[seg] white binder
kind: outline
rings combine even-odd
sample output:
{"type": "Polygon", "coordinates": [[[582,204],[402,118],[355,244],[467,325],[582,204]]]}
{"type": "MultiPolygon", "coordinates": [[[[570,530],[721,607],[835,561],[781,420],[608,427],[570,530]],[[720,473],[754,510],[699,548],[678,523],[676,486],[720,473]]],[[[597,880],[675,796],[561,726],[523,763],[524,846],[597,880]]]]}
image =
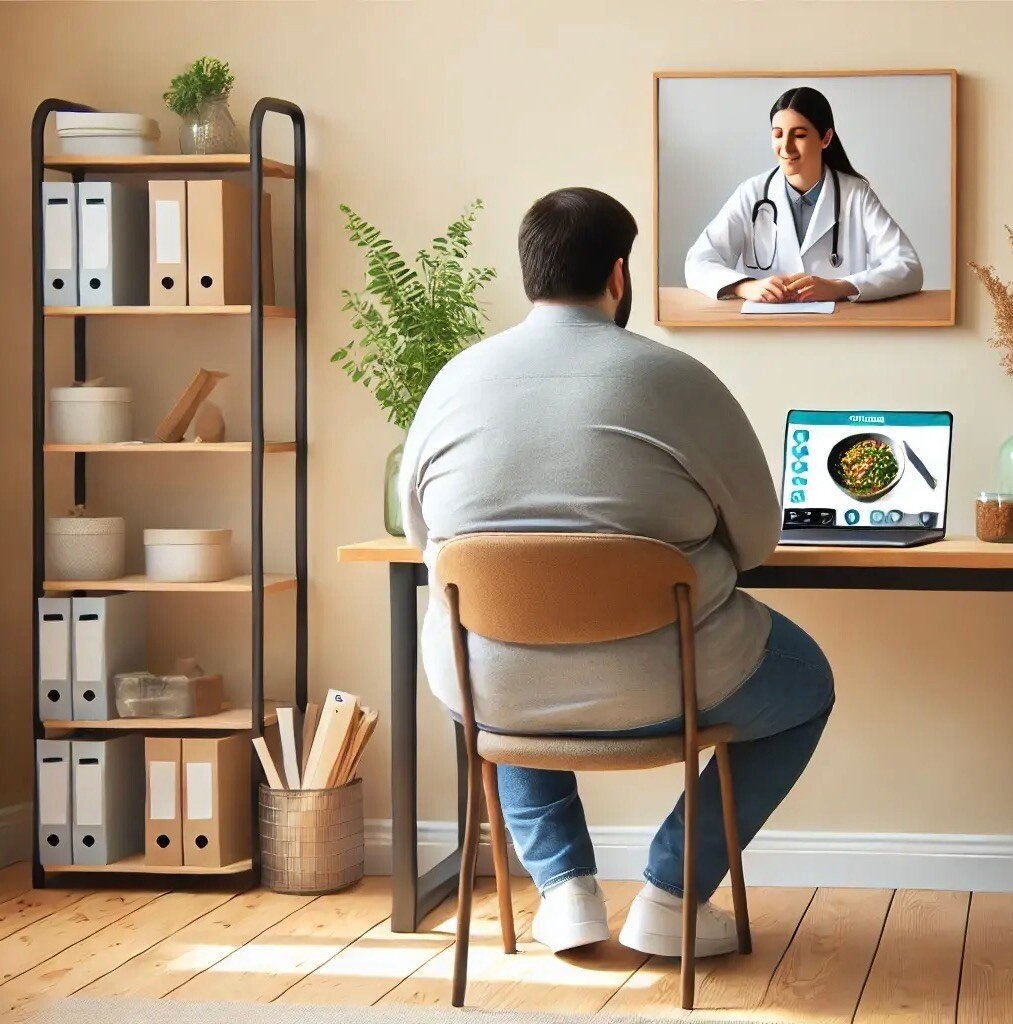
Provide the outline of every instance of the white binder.
{"type": "Polygon", "coordinates": [[[113,678],[117,673],[146,669],[146,602],[144,593],[124,593],[101,597],[76,597],[72,599],[73,673],[72,694],[73,718],[86,721],[102,721],[118,717],[115,706],[113,678]]]}
{"type": "Polygon", "coordinates": [[[39,717],[43,720],[68,720],[73,717],[71,656],[72,616],[70,598],[44,598],[38,598],[39,688],[39,717]]]}
{"type": "Polygon", "coordinates": [[[76,306],[78,302],[78,275],[77,258],[78,246],[76,185],[72,182],[42,182],[43,224],[43,301],[46,306],[76,306]]]}
{"type": "Polygon", "coordinates": [[[144,738],[141,734],[129,733],[115,738],[92,740],[71,739],[73,823],[72,830],[73,864],[107,865],[144,850],[145,795],[144,738]]]}
{"type": "Polygon", "coordinates": [[[71,756],[69,740],[41,740],[36,741],[39,847],[40,863],[44,865],[68,865],[72,863],[71,823],[71,756]]]}
{"type": "Polygon", "coordinates": [[[145,305],[148,301],[148,213],[146,192],[121,183],[103,182],[81,182],[78,186],[79,279],[79,305],[86,306],[145,305]]]}

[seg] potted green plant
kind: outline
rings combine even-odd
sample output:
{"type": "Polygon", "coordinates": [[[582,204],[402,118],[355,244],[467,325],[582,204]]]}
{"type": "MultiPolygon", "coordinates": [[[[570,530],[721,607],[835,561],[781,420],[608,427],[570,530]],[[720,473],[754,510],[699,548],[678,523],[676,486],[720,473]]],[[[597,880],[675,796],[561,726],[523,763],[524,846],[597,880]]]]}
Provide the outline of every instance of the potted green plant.
{"type": "Polygon", "coordinates": [[[236,150],[236,126],[228,106],[228,98],[235,81],[228,62],[206,56],[197,59],[186,71],[171,80],[170,87],[163,95],[166,105],[182,119],[179,135],[181,153],[188,154],[230,153],[236,150]]]}
{"type": "MultiPolygon", "coordinates": [[[[453,357],[481,337],[487,315],[478,300],[478,292],[497,275],[492,267],[464,267],[472,241],[470,236],[482,201],[476,200],[448,227],[445,235],[433,239],[430,248],[418,251],[412,267],[378,229],[342,204],[349,240],[367,251],[366,286],[362,292],[342,291],[346,311],[352,312],[351,327],[363,334],[334,353],[330,361],[339,363],[351,379],[369,388],[391,421],[406,432],[425,393],[436,374],[453,357]]],[[[402,516],[396,493],[404,440],[388,456],[385,475],[385,526],[390,535],[403,536],[402,516]]]]}

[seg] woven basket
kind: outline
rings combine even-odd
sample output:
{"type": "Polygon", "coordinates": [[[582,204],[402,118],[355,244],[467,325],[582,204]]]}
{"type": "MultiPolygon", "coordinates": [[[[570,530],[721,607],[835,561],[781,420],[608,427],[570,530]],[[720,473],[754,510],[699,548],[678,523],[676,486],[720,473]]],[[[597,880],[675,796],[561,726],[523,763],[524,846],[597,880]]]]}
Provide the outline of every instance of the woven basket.
{"type": "Polygon", "coordinates": [[[347,785],[332,789],[299,791],[275,790],[261,784],[259,792],[259,811],[262,883],[278,893],[312,895],[335,892],[357,882],[364,874],[363,793],[361,779],[356,779],[347,785]]]}

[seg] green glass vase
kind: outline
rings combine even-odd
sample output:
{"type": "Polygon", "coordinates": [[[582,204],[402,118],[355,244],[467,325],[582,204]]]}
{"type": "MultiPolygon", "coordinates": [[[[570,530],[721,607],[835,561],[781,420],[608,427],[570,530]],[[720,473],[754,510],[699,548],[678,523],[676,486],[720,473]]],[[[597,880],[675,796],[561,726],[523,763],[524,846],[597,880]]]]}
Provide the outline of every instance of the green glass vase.
{"type": "Polygon", "coordinates": [[[385,528],[388,534],[398,537],[404,537],[404,532],[402,514],[398,492],[398,482],[402,460],[404,444],[404,439],[389,453],[386,460],[384,483],[384,518],[385,528]]]}

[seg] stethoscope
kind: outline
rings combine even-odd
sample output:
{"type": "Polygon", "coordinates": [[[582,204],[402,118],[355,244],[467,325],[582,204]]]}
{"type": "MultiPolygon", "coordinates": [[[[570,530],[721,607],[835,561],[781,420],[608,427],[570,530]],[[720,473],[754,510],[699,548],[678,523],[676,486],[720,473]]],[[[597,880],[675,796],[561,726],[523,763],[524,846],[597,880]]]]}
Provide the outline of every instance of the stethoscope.
{"type": "MultiPolygon", "coordinates": [[[[774,244],[770,261],[767,265],[751,264],[744,260],[744,266],[749,269],[770,270],[776,258],[777,242],[777,233],[776,229],[778,213],[776,204],[769,198],[769,186],[780,168],[775,168],[766,178],[762,198],[753,205],[751,218],[752,226],[751,244],[754,261],[757,257],[755,245],[757,217],[764,206],[769,206],[772,213],[774,230],[774,244]]],[[[840,267],[843,261],[838,251],[840,207],[840,190],[838,173],[834,167],[829,168],[834,184],[834,221],[832,231],[832,249],[829,262],[835,269],[840,267]]]]}

